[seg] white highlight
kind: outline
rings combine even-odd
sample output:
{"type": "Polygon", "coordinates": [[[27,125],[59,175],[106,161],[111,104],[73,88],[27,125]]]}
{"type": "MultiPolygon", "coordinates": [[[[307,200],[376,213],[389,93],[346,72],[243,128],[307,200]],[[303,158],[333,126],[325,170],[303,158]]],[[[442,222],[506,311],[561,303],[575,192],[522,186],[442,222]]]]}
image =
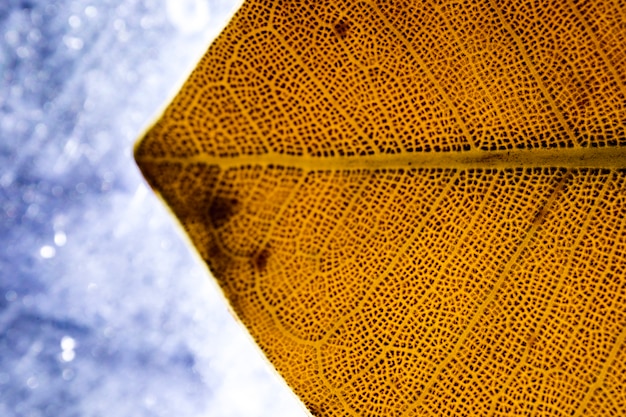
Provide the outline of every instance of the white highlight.
{"type": "Polygon", "coordinates": [[[211,13],[208,0],[167,0],[167,14],[170,21],[176,28],[185,33],[191,33],[198,32],[206,28],[211,19],[211,13]]]}
{"type": "Polygon", "coordinates": [[[54,236],[54,240],[55,244],[59,247],[61,247],[65,245],[67,241],[67,237],[65,233],[61,231],[57,231],[54,236]]]}
{"type": "Polygon", "coordinates": [[[69,17],[68,22],[71,27],[75,29],[81,28],[82,22],[79,16],[75,15],[73,15],[69,17]]]}
{"type": "Polygon", "coordinates": [[[56,250],[53,246],[45,245],[40,248],[40,256],[45,259],[49,259],[54,257],[56,254],[56,250]]]}
{"type": "Polygon", "coordinates": [[[64,336],[61,341],[61,348],[64,350],[72,350],[76,347],[76,343],[74,339],[73,338],[68,336],[64,336]]]}
{"type": "Polygon", "coordinates": [[[68,336],[64,336],[60,343],[62,349],[61,358],[64,362],[70,362],[74,359],[76,355],[74,350],[76,346],[76,342],[73,338],[68,336]]]}

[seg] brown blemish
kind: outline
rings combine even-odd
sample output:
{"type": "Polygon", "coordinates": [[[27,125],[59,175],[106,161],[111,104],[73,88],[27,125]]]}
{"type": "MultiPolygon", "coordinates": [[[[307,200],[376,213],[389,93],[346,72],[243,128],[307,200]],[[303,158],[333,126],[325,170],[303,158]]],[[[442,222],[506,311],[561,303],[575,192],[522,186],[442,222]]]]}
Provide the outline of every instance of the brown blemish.
{"type": "Polygon", "coordinates": [[[334,26],[334,31],[337,36],[342,39],[344,39],[347,37],[350,26],[348,22],[344,19],[340,19],[334,26]]]}
{"type": "Polygon", "coordinates": [[[545,220],[548,214],[548,208],[544,207],[538,211],[533,220],[531,224],[534,227],[539,227],[545,220]]]}
{"type": "Polygon", "coordinates": [[[224,256],[224,254],[222,250],[215,242],[211,241],[207,250],[207,255],[208,259],[215,259],[215,258],[219,259],[224,256]]]}
{"type": "Polygon", "coordinates": [[[266,270],[268,260],[271,254],[270,246],[268,245],[255,255],[253,259],[253,264],[257,271],[262,273],[266,270]]]}
{"type": "Polygon", "coordinates": [[[207,247],[205,260],[217,281],[221,283],[224,273],[228,270],[230,265],[233,261],[230,255],[225,252],[216,242],[210,242],[207,247]]]}
{"type": "Polygon", "coordinates": [[[239,202],[237,199],[233,198],[215,197],[209,208],[208,213],[211,222],[216,229],[222,226],[238,211],[239,207],[239,202]]]}
{"type": "Polygon", "coordinates": [[[306,407],[309,411],[312,416],[315,417],[321,417],[322,415],[321,407],[318,405],[310,403],[305,403],[306,407]]]}

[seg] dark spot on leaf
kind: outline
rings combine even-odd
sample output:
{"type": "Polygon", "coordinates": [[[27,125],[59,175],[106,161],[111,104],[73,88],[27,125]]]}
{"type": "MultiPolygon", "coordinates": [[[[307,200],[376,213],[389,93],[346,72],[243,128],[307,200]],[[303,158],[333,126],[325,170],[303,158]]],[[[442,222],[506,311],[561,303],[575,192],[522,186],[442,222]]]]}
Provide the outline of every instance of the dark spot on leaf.
{"type": "Polygon", "coordinates": [[[215,242],[210,241],[208,245],[206,255],[207,258],[205,260],[217,281],[219,282],[222,280],[224,273],[228,270],[230,265],[232,262],[232,258],[215,242]]]}
{"type": "Polygon", "coordinates": [[[266,247],[256,254],[253,259],[253,263],[256,269],[260,272],[264,272],[267,266],[267,262],[271,254],[270,246],[266,246],[266,247]]]}
{"type": "Polygon", "coordinates": [[[348,22],[343,19],[340,19],[334,26],[334,31],[337,36],[342,39],[344,39],[347,37],[350,26],[348,22]]]}
{"type": "MultiPolygon", "coordinates": [[[[477,159],[478,163],[486,165],[491,165],[498,162],[505,161],[509,154],[499,153],[486,152],[477,159]]],[[[488,149],[483,147],[482,150],[487,151],[493,151],[497,149],[488,149]]]]}
{"type": "Polygon", "coordinates": [[[545,207],[544,208],[538,211],[533,220],[531,224],[535,227],[537,227],[541,225],[545,220],[548,213],[548,212],[545,207]]]}
{"type": "Polygon", "coordinates": [[[209,258],[218,258],[218,259],[224,255],[222,250],[216,243],[211,241],[209,244],[208,251],[207,249],[207,254],[209,258]]]}
{"type": "Polygon", "coordinates": [[[233,198],[215,197],[209,208],[208,212],[210,220],[214,227],[218,228],[222,226],[238,211],[239,205],[239,201],[233,198]]]}
{"type": "Polygon", "coordinates": [[[322,412],[319,406],[315,404],[309,403],[307,401],[306,406],[312,416],[316,417],[320,417],[322,416],[322,412]]]}

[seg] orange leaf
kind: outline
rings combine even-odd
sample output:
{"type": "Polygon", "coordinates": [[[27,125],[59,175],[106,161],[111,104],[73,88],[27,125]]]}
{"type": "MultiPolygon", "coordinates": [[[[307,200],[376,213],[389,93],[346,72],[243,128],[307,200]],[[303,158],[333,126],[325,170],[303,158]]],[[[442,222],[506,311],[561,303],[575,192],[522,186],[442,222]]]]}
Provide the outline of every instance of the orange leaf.
{"type": "Polygon", "coordinates": [[[173,210],[236,312],[275,367],[315,416],[530,415],[626,415],[626,8],[622,2],[445,1],[438,4],[415,1],[248,1],[216,40],[169,107],[136,147],[136,159],[147,180],[173,210]]]}

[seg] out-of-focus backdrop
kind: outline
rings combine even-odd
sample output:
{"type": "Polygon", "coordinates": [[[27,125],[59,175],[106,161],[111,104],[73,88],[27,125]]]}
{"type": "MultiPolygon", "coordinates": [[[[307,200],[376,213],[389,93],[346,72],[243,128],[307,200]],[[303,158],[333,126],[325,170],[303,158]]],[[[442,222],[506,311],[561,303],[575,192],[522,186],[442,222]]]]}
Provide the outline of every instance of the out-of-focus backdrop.
{"type": "Polygon", "coordinates": [[[176,224],[142,179],[132,159],[132,144],[179,87],[211,41],[226,24],[239,2],[231,0],[5,0],[0,2],[0,417],[37,417],[156,416],[201,417],[304,416],[308,414],[272,370],[241,326],[235,321],[206,269],[191,252],[176,224]]]}

